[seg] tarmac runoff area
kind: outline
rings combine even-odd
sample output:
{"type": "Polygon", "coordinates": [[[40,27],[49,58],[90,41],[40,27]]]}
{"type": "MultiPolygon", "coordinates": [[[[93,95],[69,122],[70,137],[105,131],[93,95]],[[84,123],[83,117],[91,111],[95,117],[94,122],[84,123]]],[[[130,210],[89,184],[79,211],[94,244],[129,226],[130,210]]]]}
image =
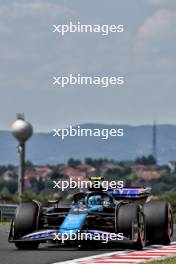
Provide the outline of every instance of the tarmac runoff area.
{"type": "MultiPolygon", "coordinates": [[[[8,243],[8,238],[9,226],[2,226],[0,229],[0,264],[17,264],[21,263],[30,264],[54,264],[58,263],[71,264],[87,264],[87,263],[91,264],[96,263],[100,264],[111,263],[125,264],[134,263],[138,263],[142,261],[147,261],[152,258],[158,258],[165,257],[169,255],[176,255],[176,242],[167,247],[163,247],[155,246],[148,247],[143,251],[138,251],[115,248],[110,247],[109,249],[87,250],[80,250],[76,248],[65,247],[57,246],[49,244],[41,244],[38,250],[17,250],[13,244],[8,243]]],[[[174,237],[173,241],[176,241],[176,225],[174,225],[174,237]]]]}

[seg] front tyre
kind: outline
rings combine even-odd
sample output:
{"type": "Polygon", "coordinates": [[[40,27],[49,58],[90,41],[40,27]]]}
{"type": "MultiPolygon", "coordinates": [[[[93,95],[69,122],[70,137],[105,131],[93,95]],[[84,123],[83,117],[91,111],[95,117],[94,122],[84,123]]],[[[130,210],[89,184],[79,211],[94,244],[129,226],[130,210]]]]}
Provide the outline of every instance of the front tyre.
{"type": "MultiPolygon", "coordinates": [[[[12,233],[14,233],[13,235],[13,239],[15,240],[19,240],[24,236],[30,233],[37,231],[40,227],[40,223],[41,205],[36,201],[31,201],[33,202],[24,203],[20,204],[17,210],[17,212],[14,219],[13,228],[14,228],[12,233]]],[[[19,249],[34,249],[38,248],[39,244],[39,242],[35,241],[18,241],[20,242],[15,242],[15,246],[19,249]]]]}

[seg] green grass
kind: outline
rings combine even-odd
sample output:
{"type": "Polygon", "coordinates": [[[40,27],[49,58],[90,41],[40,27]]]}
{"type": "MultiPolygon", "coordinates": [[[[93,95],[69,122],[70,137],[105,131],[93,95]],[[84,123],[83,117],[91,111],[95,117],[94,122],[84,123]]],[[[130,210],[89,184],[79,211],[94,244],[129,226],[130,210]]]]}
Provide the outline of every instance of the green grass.
{"type": "Polygon", "coordinates": [[[10,222],[0,222],[0,228],[2,226],[6,226],[10,225],[10,222]]]}
{"type": "Polygon", "coordinates": [[[176,257],[168,257],[170,258],[166,258],[162,260],[158,260],[147,262],[150,264],[176,264],[176,257]]]}

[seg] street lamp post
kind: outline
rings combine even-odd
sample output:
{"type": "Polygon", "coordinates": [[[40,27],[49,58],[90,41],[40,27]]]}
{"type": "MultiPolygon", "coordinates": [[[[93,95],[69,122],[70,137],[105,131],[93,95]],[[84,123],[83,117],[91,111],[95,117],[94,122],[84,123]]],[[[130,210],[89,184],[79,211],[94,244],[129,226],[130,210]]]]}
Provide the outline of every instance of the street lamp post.
{"type": "Polygon", "coordinates": [[[25,164],[25,145],[24,143],[20,143],[18,147],[19,159],[19,170],[18,185],[18,191],[20,198],[21,196],[21,195],[24,191],[24,180],[25,164]]]}
{"type": "Polygon", "coordinates": [[[12,125],[12,133],[19,143],[18,147],[19,159],[19,164],[18,183],[18,193],[20,201],[21,199],[21,195],[23,194],[24,190],[24,181],[25,163],[25,142],[31,137],[33,133],[33,129],[32,125],[28,122],[24,120],[24,116],[22,115],[17,115],[17,119],[16,120],[12,125]]]}

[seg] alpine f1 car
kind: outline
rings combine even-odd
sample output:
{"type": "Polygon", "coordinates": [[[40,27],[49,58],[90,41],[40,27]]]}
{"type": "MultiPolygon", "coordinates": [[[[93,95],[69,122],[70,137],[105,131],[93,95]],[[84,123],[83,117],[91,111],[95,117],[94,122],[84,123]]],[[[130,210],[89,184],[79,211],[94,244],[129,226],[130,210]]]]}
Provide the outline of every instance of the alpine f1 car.
{"type": "MultiPolygon", "coordinates": [[[[159,244],[166,245],[171,242],[173,231],[173,223],[172,210],[170,204],[164,201],[152,200],[149,199],[151,191],[151,188],[126,188],[122,189],[110,189],[106,191],[100,190],[90,190],[86,192],[80,192],[74,195],[73,201],[70,207],[61,208],[57,201],[50,201],[50,205],[47,209],[42,207],[40,203],[36,201],[29,202],[20,204],[18,208],[15,216],[12,221],[9,236],[9,242],[15,243],[15,246],[19,249],[37,249],[40,243],[51,241],[54,243],[60,243],[59,237],[64,234],[67,234],[68,244],[70,235],[78,233],[89,234],[86,239],[91,243],[90,235],[99,234],[120,234],[120,239],[113,238],[109,236],[109,241],[130,245],[137,249],[142,249],[146,243],[151,244],[159,244]]],[[[78,244],[82,243],[84,241],[77,241],[78,244]]]]}

